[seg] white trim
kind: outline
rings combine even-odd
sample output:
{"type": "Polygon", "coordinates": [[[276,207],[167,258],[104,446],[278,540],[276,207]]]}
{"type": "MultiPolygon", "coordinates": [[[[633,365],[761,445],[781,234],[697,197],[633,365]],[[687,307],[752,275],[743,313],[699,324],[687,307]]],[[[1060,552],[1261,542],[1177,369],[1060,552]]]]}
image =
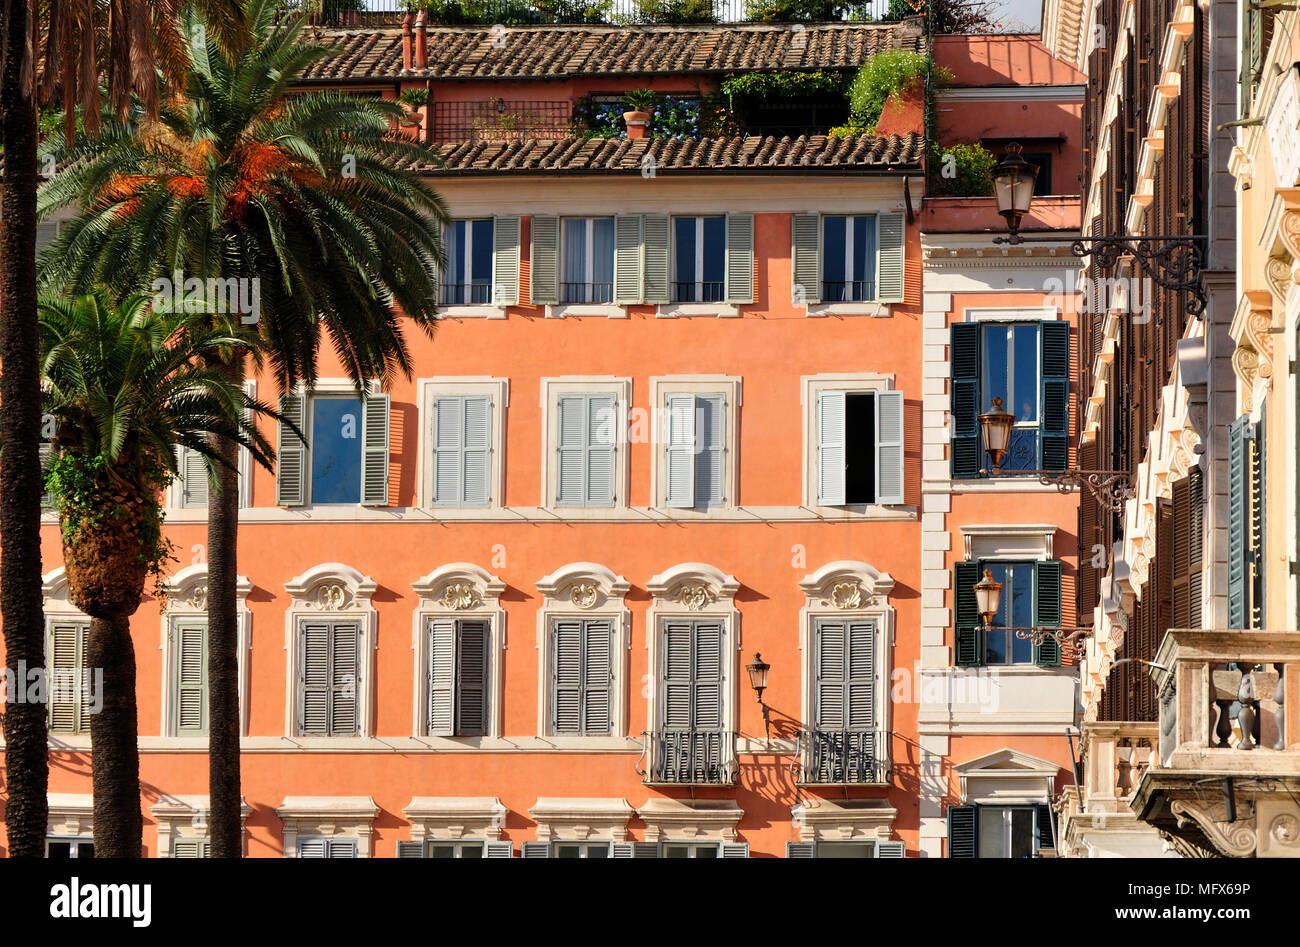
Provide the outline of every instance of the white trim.
{"type": "MultiPolygon", "coordinates": [[[[435,519],[445,518],[447,514],[462,511],[480,514],[488,510],[503,509],[505,481],[506,437],[505,433],[506,409],[509,404],[509,379],[479,376],[437,376],[418,379],[416,385],[419,420],[417,442],[417,488],[416,509],[435,519]],[[491,400],[491,433],[492,455],[488,506],[483,508],[460,508],[434,507],[432,503],[433,490],[434,402],[439,395],[456,396],[488,396],[491,400]]],[[[393,511],[388,508],[381,519],[389,522],[393,511]]]]}
{"type": "Polygon", "coordinates": [[[357,841],[357,858],[372,858],[373,821],[380,811],[371,797],[345,797],[303,796],[299,797],[286,797],[275,811],[283,824],[283,855],[287,858],[298,858],[298,841],[299,837],[353,839],[357,841]]]}
{"type": "Polygon", "coordinates": [[[659,797],[650,797],[636,812],[645,824],[645,840],[649,842],[680,841],[684,843],[717,842],[735,842],[737,835],[737,826],[745,811],[732,799],[686,799],[659,797]]]}
{"type": "Polygon", "coordinates": [[[720,301],[712,303],[681,303],[659,304],[655,314],[657,318],[681,318],[702,317],[735,318],[740,316],[740,306],[720,301]]]}
{"type": "Polygon", "coordinates": [[[529,816],[537,823],[536,836],[538,841],[593,841],[606,840],[619,843],[627,839],[627,824],[636,811],[623,798],[577,798],[539,797],[528,811],[529,816]]]}
{"type": "MultiPolygon", "coordinates": [[[[944,89],[936,91],[935,96],[941,102],[960,102],[964,103],[1046,101],[1059,102],[1083,102],[1087,86],[1083,84],[1052,84],[1048,85],[1017,85],[1005,87],[980,87],[944,89]]],[[[1035,137],[1031,133],[1027,138],[1035,137]]]]}
{"type": "MultiPolygon", "coordinates": [[[[192,839],[201,840],[210,838],[207,817],[210,811],[210,797],[206,795],[174,795],[162,794],[148,810],[155,820],[157,833],[157,858],[170,858],[174,841],[192,839]]],[[[241,795],[240,806],[241,850],[246,852],[245,822],[253,810],[241,795]]]]}
{"type": "MultiPolygon", "coordinates": [[[[425,524],[440,522],[479,523],[555,523],[561,519],[556,510],[533,506],[508,506],[497,508],[456,509],[452,508],[423,509],[418,507],[353,508],[318,508],[314,509],[265,507],[244,511],[240,523],[293,525],[342,523],[425,524]]],[[[801,522],[807,523],[851,519],[890,521],[916,520],[916,505],[906,505],[883,507],[873,506],[857,513],[838,508],[811,508],[803,506],[739,506],[696,510],[640,506],[621,508],[563,508],[563,521],[580,520],[617,523],[633,523],[705,520],[712,522],[752,523],[756,521],[801,522]]],[[[965,491],[957,484],[952,492],[1056,492],[1057,487],[1032,481],[1005,478],[1001,481],[970,482],[972,489],[965,491]]],[[[181,520],[169,517],[169,523],[202,523],[202,518],[181,520]]]]}
{"type": "Polygon", "coordinates": [[[91,794],[55,793],[47,793],[47,838],[55,837],[62,841],[93,840],[93,799],[91,794]]]}
{"type": "Polygon", "coordinates": [[[623,305],[618,305],[602,303],[561,303],[559,304],[546,304],[545,309],[545,318],[601,317],[615,319],[627,318],[627,307],[623,305]]]}
{"type": "Polygon", "coordinates": [[[851,316],[888,317],[892,315],[892,304],[875,302],[825,302],[806,304],[806,317],[851,316]]]}
{"type": "Polygon", "coordinates": [[[1035,323],[1043,321],[1058,321],[1061,317],[1060,308],[1053,306],[1015,306],[1011,307],[972,307],[963,309],[964,319],[953,320],[954,325],[959,322],[1028,323],[1035,323]]]}
{"type": "Polygon", "coordinates": [[[418,796],[413,798],[403,810],[403,814],[411,824],[410,840],[420,842],[428,840],[500,840],[508,810],[497,797],[444,797],[418,796]]]}
{"type": "Polygon", "coordinates": [[[737,508],[739,476],[739,416],[743,395],[741,376],[713,375],[695,375],[651,376],[650,381],[650,419],[653,462],[650,466],[652,509],[655,514],[677,518],[687,514],[684,518],[706,516],[710,518],[718,511],[733,511],[737,508]],[[700,395],[723,394],[726,405],[724,496],[721,506],[695,510],[669,509],[666,503],[665,442],[662,429],[667,409],[667,396],[681,393],[700,395]]]}
{"type": "Polygon", "coordinates": [[[540,508],[567,519],[576,510],[627,510],[630,490],[630,453],[628,441],[629,419],[633,383],[631,378],[610,376],[561,376],[541,379],[540,403],[544,436],[542,447],[540,508]],[[569,395],[612,395],[616,398],[615,417],[614,502],[612,507],[560,507],[556,501],[558,486],[558,464],[556,460],[559,438],[558,397],[569,395]]]}
{"type": "Polygon", "coordinates": [[[807,796],[791,808],[792,823],[798,828],[800,841],[873,841],[890,839],[897,810],[885,799],[860,800],[866,805],[844,805],[832,799],[815,796],[807,796]]]}
{"type": "Polygon", "coordinates": [[[964,537],[964,557],[967,561],[992,559],[1046,561],[1053,559],[1053,536],[1060,527],[1052,524],[964,524],[959,527],[964,537]]]}
{"type": "Polygon", "coordinates": [[[844,507],[818,505],[817,426],[817,405],[819,396],[823,391],[874,392],[894,390],[895,375],[880,373],[825,373],[801,377],[802,436],[803,440],[802,499],[804,507],[822,516],[833,518],[865,517],[874,511],[896,508],[875,504],[848,504],[844,507]]]}
{"type": "Polygon", "coordinates": [[[1063,766],[1011,748],[1005,748],[969,761],[954,765],[952,770],[960,779],[961,799],[965,802],[1002,805],[1026,805],[1050,802],[1055,793],[1055,781],[1063,766]]]}

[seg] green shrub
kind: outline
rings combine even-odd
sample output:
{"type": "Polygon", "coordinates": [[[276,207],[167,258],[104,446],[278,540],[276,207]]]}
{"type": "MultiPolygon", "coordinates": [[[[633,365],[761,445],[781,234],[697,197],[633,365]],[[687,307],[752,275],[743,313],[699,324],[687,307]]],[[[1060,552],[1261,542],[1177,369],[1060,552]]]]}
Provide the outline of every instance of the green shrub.
{"type": "Polygon", "coordinates": [[[627,91],[623,95],[623,102],[627,111],[650,112],[656,104],[656,95],[654,90],[642,88],[627,91]]]}
{"type": "MultiPolygon", "coordinates": [[[[891,94],[923,85],[931,62],[927,56],[906,50],[891,50],[874,55],[862,65],[853,81],[849,94],[850,110],[858,124],[874,129],[891,94]]],[[[937,69],[936,80],[948,82],[949,76],[946,70],[937,69]]]]}
{"type": "Polygon", "coordinates": [[[399,95],[399,101],[405,105],[414,108],[425,106],[428,102],[428,88],[408,88],[399,95]]]}
{"type": "Polygon", "coordinates": [[[978,143],[941,146],[934,142],[930,147],[928,170],[928,192],[933,196],[978,197],[991,195],[993,191],[992,171],[997,162],[996,156],[978,143]]]}
{"type": "Polygon", "coordinates": [[[637,0],[638,22],[669,24],[718,23],[718,19],[713,0],[637,0]]]}
{"type": "Polygon", "coordinates": [[[850,17],[854,19],[870,19],[868,5],[850,0],[745,0],[745,20],[776,23],[837,21],[850,17]]]}

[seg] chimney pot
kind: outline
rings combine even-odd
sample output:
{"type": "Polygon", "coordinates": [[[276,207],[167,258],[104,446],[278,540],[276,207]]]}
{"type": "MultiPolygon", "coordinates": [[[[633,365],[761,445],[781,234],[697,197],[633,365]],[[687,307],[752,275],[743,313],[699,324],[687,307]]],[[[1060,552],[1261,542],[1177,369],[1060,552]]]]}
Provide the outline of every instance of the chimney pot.
{"type": "Polygon", "coordinates": [[[411,70],[413,62],[413,40],[412,25],[415,17],[411,12],[407,12],[402,22],[403,39],[402,43],[403,53],[403,68],[407,73],[411,70]]]}
{"type": "Polygon", "coordinates": [[[417,17],[415,24],[415,68],[422,70],[427,68],[427,12],[422,10],[417,17]]]}

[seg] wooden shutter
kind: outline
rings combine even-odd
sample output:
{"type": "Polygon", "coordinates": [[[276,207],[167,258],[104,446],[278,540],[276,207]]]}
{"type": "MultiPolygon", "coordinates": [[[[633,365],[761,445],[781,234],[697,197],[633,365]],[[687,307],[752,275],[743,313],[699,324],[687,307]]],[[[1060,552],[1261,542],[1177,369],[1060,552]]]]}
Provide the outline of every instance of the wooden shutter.
{"type": "Polygon", "coordinates": [[[397,841],[396,846],[396,857],[400,859],[403,858],[425,858],[425,843],[418,841],[397,841]]]}
{"type": "MultiPolygon", "coordinates": [[[[693,627],[694,650],[692,731],[720,731],[723,725],[723,694],[724,678],[722,628],[718,623],[696,623],[693,627]]],[[[719,774],[723,761],[723,742],[720,738],[697,744],[699,750],[692,754],[693,768],[697,774],[702,769],[707,774],[719,774]]]]}
{"type": "Polygon", "coordinates": [[[521,226],[520,218],[516,216],[493,217],[493,302],[498,305],[513,305],[519,302],[521,226]]]}
{"type": "Polygon", "coordinates": [[[513,858],[513,843],[509,841],[487,841],[484,845],[483,858],[513,858]]]}
{"type": "Polygon", "coordinates": [[[720,845],[719,858],[750,858],[749,843],[729,843],[725,842],[720,845]]]}
{"type": "Polygon", "coordinates": [[[695,453],[696,439],[695,424],[696,420],[695,399],[694,395],[670,395],[667,399],[666,424],[667,428],[665,470],[665,502],[669,508],[691,508],[695,506],[695,453]]]}
{"type": "Polygon", "coordinates": [[[974,586],[981,578],[980,562],[975,561],[963,561],[954,564],[953,600],[954,604],[954,664],[959,667],[976,667],[984,664],[984,651],[982,619],[979,613],[974,586]]]}
{"type": "Polygon", "coordinates": [[[881,302],[903,302],[905,289],[904,264],[905,230],[903,213],[883,213],[878,216],[878,238],[877,299],[881,302]]]}
{"type": "Polygon", "coordinates": [[[1182,629],[1190,628],[1191,595],[1190,590],[1191,564],[1190,557],[1191,541],[1190,478],[1184,478],[1174,482],[1171,488],[1171,524],[1172,528],[1171,585],[1169,592],[1171,603],[1171,627],[1182,629]]]}
{"type": "Polygon", "coordinates": [[[551,847],[549,842],[541,841],[524,841],[521,847],[521,857],[526,859],[531,858],[551,858],[551,847]]]}
{"type": "Polygon", "coordinates": [[[582,735],[583,623],[578,619],[563,619],[553,622],[551,633],[552,656],[552,720],[553,732],[558,735],[582,735]]]}
{"type": "MultiPolygon", "coordinates": [[[[1035,587],[1034,600],[1035,607],[1034,618],[1035,626],[1055,628],[1061,625],[1061,583],[1062,567],[1060,561],[1041,561],[1034,564],[1035,587]]],[[[1053,638],[1047,636],[1041,644],[1033,646],[1033,662],[1041,667],[1058,667],[1061,662],[1061,645],[1053,638]]]]}
{"type": "Polygon", "coordinates": [[[210,840],[206,838],[193,838],[189,839],[173,839],[171,846],[171,858],[192,858],[197,859],[210,857],[210,840]]]}
{"type": "Polygon", "coordinates": [[[492,464],[491,457],[491,398],[485,395],[464,398],[464,444],[463,505],[467,507],[487,507],[491,501],[490,477],[492,464]]]}
{"type": "Polygon", "coordinates": [[[297,843],[297,858],[328,858],[328,840],[321,838],[312,838],[306,839],[300,838],[297,843]]]}
{"type": "Polygon", "coordinates": [[[874,847],[873,857],[878,858],[906,858],[906,847],[904,842],[899,840],[877,840],[874,847]]]}
{"type": "Polygon", "coordinates": [[[612,623],[607,620],[587,620],[583,626],[583,714],[582,733],[588,736],[609,735],[612,721],[611,705],[613,674],[612,662],[614,641],[612,623]]]}
{"type": "Polygon", "coordinates": [[[753,214],[729,214],[725,218],[725,297],[727,302],[735,304],[754,303],[754,249],[753,214]]]}
{"type": "Polygon", "coordinates": [[[556,501],[558,506],[583,506],[586,498],[586,470],[587,466],[586,445],[588,399],[583,395],[560,396],[557,406],[557,472],[556,501]]]}
{"type": "Polygon", "coordinates": [[[978,811],[976,806],[972,805],[953,806],[949,805],[947,810],[948,858],[978,858],[978,811]]]}
{"type": "Polygon", "coordinates": [[[330,627],[327,623],[303,623],[300,632],[301,655],[300,682],[300,734],[305,735],[328,735],[330,719],[329,707],[331,690],[330,627]]]}
{"type": "MultiPolygon", "coordinates": [[[[1082,625],[1092,625],[1094,609],[1098,603],[1100,574],[1105,570],[1093,566],[1094,546],[1103,545],[1099,519],[1099,504],[1086,490],[1079,495],[1078,534],[1078,622],[1082,625]]],[[[1095,439],[1079,447],[1080,467],[1091,470],[1099,469],[1099,442],[1095,439]]]]}
{"type": "Polygon", "coordinates": [[[625,842],[621,843],[615,842],[612,846],[612,858],[658,858],[658,844],[643,842],[625,842]]]}
{"type": "Polygon", "coordinates": [[[89,629],[87,622],[56,622],[51,625],[47,655],[47,685],[50,710],[50,732],[70,734],[88,731],[89,722],[86,716],[85,671],[89,629]]]}
{"type": "Polygon", "coordinates": [[[305,493],[306,475],[306,444],[290,425],[296,426],[299,431],[305,430],[305,398],[299,395],[285,394],[279,398],[279,412],[282,418],[278,425],[277,466],[277,505],[284,506],[303,505],[306,501],[305,493]]]}
{"type": "Polygon", "coordinates": [[[559,268],[560,264],[559,235],[559,218],[555,216],[535,216],[531,220],[531,304],[536,305],[551,305],[559,303],[559,268]]]}
{"type": "Polygon", "coordinates": [[[1054,814],[1050,804],[1041,803],[1035,805],[1035,823],[1037,847],[1039,851],[1046,849],[1055,850],[1054,814]]]}
{"type": "Polygon", "coordinates": [[[390,397],[387,393],[366,394],[363,401],[363,429],[362,506],[387,506],[389,501],[390,410],[390,397]]]}
{"type": "MultiPolygon", "coordinates": [[[[53,448],[49,442],[44,441],[39,445],[38,453],[42,482],[42,486],[53,457],[53,448]]],[[[43,492],[41,499],[41,506],[43,512],[55,509],[55,501],[53,495],[48,492],[43,492]]]]}
{"type": "Polygon", "coordinates": [[[667,303],[671,301],[669,216],[662,214],[648,214],[643,216],[644,256],[644,301],[648,303],[667,303]]]}
{"type": "Polygon", "coordinates": [[[846,504],[846,391],[823,391],[818,394],[817,407],[817,442],[818,504],[825,506],[840,506],[846,504]]]}
{"type": "Polygon", "coordinates": [[[978,419],[983,408],[980,393],[980,323],[958,323],[951,326],[951,370],[950,395],[951,426],[950,449],[953,479],[978,478],[982,466],[982,450],[978,419]]]}
{"type": "Polygon", "coordinates": [[[1188,477],[1189,501],[1189,537],[1188,570],[1189,574],[1188,585],[1189,608],[1188,613],[1188,628],[1200,628],[1202,619],[1202,583],[1204,532],[1204,521],[1203,478],[1200,466],[1195,466],[1190,469],[1188,477]]]}
{"type": "Polygon", "coordinates": [[[172,630],[174,687],[173,695],[175,735],[180,736],[202,736],[207,734],[208,688],[207,661],[207,621],[186,619],[177,623],[172,630]]]}
{"type": "Polygon", "coordinates": [[[700,421],[695,432],[698,450],[695,455],[695,500],[711,507],[721,506],[726,502],[725,489],[726,459],[726,401],[724,395],[708,395],[695,398],[696,418],[700,421]]]}
{"type": "Polygon", "coordinates": [[[1256,427],[1252,462],[1251,497],[1251,536],[1249,556],[1253,581],[1250,590],[1251,605],[1250,609],[1251,629],[1261,629],[1265,628],[1266,608],[1266,530],[1267,526],[1266,507],[1267,490],[1266,486],[1267,466],[1267,401],[1260,407],[1260,422],[1256,427]]]}
{"type": "Polygon", "coordinates": [[[358,848],[356,839],[348,839],[332,838],[327,840],[328,858],[358,858],[358,848]]]}
{"type": "Polygon", "coordinates": [[[1253,481],[1251,465],[1251,443],[1253,428],[1249,416],[1243,415],[1231,423],[1229,434],[1228,482],[1228,548],[1227,552],[1228,624],[1231,630],[1247,629],[1249,620],[1247,585],[1249,573],[1249,491],[1253,481]]]}
{"type": "Polygon", "coordinates": [[[848,698],[846,713],[846,727],[858,733],[874,731],[876,724],[876,626],[869,622],[850,622],[847,627],[846,650],[847,663],[846,672],[846,690],[848,698]]]}
{"type": "Polygon", "coordinates": [[[459,622],[456,662],[456,736],[482,736],[488,734],[488,664],[489,630],[487,622],[480,620],[463,620],[459,622]]]}
{"type": "Polygon", "coordinates": [[[690,622],[671,621],[665,624],[662,636],[661,681],[660,692],[662,706],[659,711],[663,728],[671,730],[690,730],[692,725],[692,626],[690,622]]]}
{"type": "Polygon", "coordinates": [[[1065,470],[1069,465],[1070,326],[1068,322],[1052,320],[1041,323],[1041,354],[1042,380],[1040,450],[1042,470],[1065,470]]]}
{"type": "Polygon", "coordinates": [[[796,305],[803,303],[815,304],[821,302],[821,220],[819,214],[793,214],[792,219],[792,299],[796,305]]]}
{"type": "Polygon", "coordinates": [[[902,391],[879,391],[874,394],[876,417],[876,486],[875,499],[877,504],[902,504],[904,500],[904,400],[902,391]]]}
{"type": "Polygon", "coordinates": [[[611,395],[564,395],[558,401],[558,420],[557,505],[585,507],[612,506],[615,500],[614,489],[616,450],[616,398],[611,395]]]}
{"type": "Polygon", "coordinates": [[[618,215],[614,217],[615,237],[614,274],[614,302],[619,305],[636,304],[643,300],[642,248],[641,216],[637,215],[618,215]]]}
{"type": "Polygon", "coordinates": [[[356,623],[334,623],[331,627],[330,656],[330,726],[329,731],[331,735],[354,735],[359,733],[359,700],[361,629],[356,623]]]}
{"type": "Polygon", "coordinates": [[[845,729],[847,720],[846,707],[848,700],[846,677],[846,625],[842,622],[822,622],[817,627],[816,675],[814,686],[814,725],[818,731],[837,731],[845,729]]]}
{"type": "Polygon", "coordinates": [[[799,842],[786,842],[786,858],[816,858],[816,842],[799,842]]]}
{"type": "Polygon", "coordinates": [[[451,620],[432,619],[427,624],[428,686],[429,698],[427,727],[430,736],[452,736],[455,732],[455,685],[456,623],[451,620]]]}
{"type": "Polygon", "coordinates": [[[434,474],[433,478],[434,504],[445,506],[460,506],[462,501],[463,470],[464,464],[464,399],[457,397],[438,397],[434,403],[434,474]]]}
{"type": "Polygon", "coordinates": [[[184,509],[201,509],[207,507],[209,499],[209,484],[206,458],[198,451],[185,447],[177,447],[178,478],[176,495],[178,507],[184,509]]]}

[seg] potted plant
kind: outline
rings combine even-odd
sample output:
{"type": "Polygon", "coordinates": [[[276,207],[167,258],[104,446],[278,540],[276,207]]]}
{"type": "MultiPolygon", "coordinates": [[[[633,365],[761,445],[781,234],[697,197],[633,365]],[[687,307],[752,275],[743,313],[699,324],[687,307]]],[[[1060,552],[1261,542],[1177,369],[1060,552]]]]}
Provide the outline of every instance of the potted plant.
{"type": "Polygon", "coordinates": [[[422,126],[422,119],[428,103],[428,88],[411,87],[405,90],[398,97],[399,101],[407,111],[409,117],[403,124],[407,126],[422,126]]]}
{"type": "Polygon", "coordinates": [[[635,89],[625,93],[623,98],[624,106],[628,109],[622,114],[629,131],[629,137],[643,137],[651,115],[651,111],[655,102],[655,92],[650,89],[635,89]]]}

